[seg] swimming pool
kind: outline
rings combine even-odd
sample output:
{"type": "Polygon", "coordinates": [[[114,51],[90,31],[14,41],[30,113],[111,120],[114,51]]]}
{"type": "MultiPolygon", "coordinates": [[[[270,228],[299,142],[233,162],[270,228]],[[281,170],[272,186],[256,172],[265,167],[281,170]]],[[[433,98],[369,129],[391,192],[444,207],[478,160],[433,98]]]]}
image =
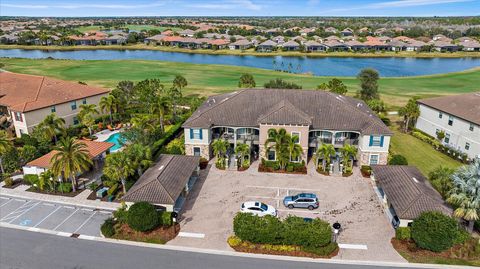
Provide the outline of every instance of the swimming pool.
{"type": "Polygon", "coordinates": [[[110,135],[107,140],[103,141],[106,142],[114,143],[114,146],[109,150],[113,152],[116,151],[124,146],[125,140],[122,136],[121,133],[117,133],[110,135]]]}

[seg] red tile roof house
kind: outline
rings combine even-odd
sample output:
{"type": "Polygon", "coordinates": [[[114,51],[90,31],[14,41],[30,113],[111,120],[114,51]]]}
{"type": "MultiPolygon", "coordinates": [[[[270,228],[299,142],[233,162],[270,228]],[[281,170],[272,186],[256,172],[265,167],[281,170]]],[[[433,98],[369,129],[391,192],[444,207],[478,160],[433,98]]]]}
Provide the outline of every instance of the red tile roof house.
{"type": "Polygon", "coordinates": [[[0,106],[11,115],[17,137],[29,133],[49,114],[54,113],[65,120],[67,126],[78,124],[78,120],[77,115],[82,104],[93,104],[98,105],[100,98],[108,94],[110,90],[77,83],[41,76],[30,75],[7,72],[0,72],[0,106]]]}
{"type": "MultiPolygon", "coordinates": [[[[106,156],[109,152],[110,148],[115,144],[107,142],[102,142],[83,140],[77,140],[77,144],[79,142],[85,143],[89,156],[93,163],[93,166],[91,167],[91,171],[98,171],[103,165],[104,160],[106,156]]],[[[53,150],[48,153],[26,164],[23,168],[23,174],[34,174],[39,175],[52,167],[52,159],[57,152],[58,151],[53,150]]],[[[97,173],[97,178],[101,177],[97,173]]],[[[82,173],[76,176],[81,176],[82,173]]],[[[88,172],[87,170],[83,172],[88,172]]]]}
{"type": "Polygon", "coordinates": [[[275,152],[265,152],[264,145],[269,128],[285,128],[288,133],[298,135],[304,153],[300,160],[308,160],[323,143],[332,144],[337,150],[347,144],[355,145],[359,150],[357,158],[361,164],[386,164],[390,140],[392,133],[388,128],[364,102],[350,97],[339,95],[324,91],[302,90],[256,89],[245,89],[239,91],[210,97],[184,124],[186,155],[203,156],[208,159],[213,158],[211,144],[215,139],[227,139],[233,149],[239,143],[245,143],[249,145],[255,155],[275,160],[275,152]]]}

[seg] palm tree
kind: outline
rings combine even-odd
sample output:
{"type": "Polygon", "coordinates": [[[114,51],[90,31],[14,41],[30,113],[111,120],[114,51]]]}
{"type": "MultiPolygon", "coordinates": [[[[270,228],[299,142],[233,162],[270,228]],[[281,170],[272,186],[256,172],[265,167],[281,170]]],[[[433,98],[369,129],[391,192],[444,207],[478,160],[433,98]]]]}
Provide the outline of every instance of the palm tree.
{"type": "Polygon", "coordinates": [[[64,132],[65,119],[57,117],[55,113],[52,113],[46,117],[37,127],[44,137],[45,139],[50,140],[50,142],[53,138],[56,144],[57,141],[57,135],[63,132],[64,132]]]}
{"type": "Polygon", "coordinates": [[[279,164],[281,169],[285,169],[286,166],[290,160],[289,159],[290,157],[287,145],[288,141],[286,130],[282,128],[278,130],[272,128],[268,130],[268,137],[265,142],[265,153],[273,149],[275,150],[276,158],[279,164]]]}
{"type": "Polygon", "coordinates": [[[94,117],[95,114],[99,114],[95,104],[82,104],[80,107],[80,111],[78,115],[82,123],[88,128],[90,136],[92,136],[92,126],[93,126],[95,122],[94,117]]]}
{"type": "Polygon", "coordinates": [[[399,113],[399,115],[404,117],[405,121],[404,132],[408,132],[410,125],[411,122],[416,120],[420,115],[420,111],[417,103],[418,97],[414,97],[409,100],[405,106],[405,107],[400,108],[399,113]]]}
{"type": "Polygon", "coordinates": [[[453,183],[454,187],[451,191],[451,196],[446,200],[457,207],[454,212],[454,216],[465,219],[469,222],[468,228],[469,232],[473,232],[474,222],[480,219],[480,160],[478,157],[472,164],[459,168],[452,176],[453,183]]]}
{"type": "Polygon", "coordinates": [[[246,144],[240,143],[236,145],[235,152],[240,158],[241,160],[241,165],[242,167],[246,157],[250,160],[250,147],[246,144]]]}
{"type": "Polygon", "coordinates": [[[117,152],[111,154],[107,156],[104,169],[103,170],[106,176],[107,176],[111,179],[116,180],[120,180],[123,188],[123,193],[126,194],[126,179],[131,175],[135,173],[135,170],[132,161],[130,160],[125,152],[117,152]]]}
{"type": "Polygon", "coordinates": [[[59,177],[62,176],[65,178],[70,179],[72,182],[73,191],[75,192],[77,188],[76,176],[80,173],[87,170],[92,164],[86,144],[82,142],[76,141],[76,138],[72,137],[64,137],[59,141],[58,145],[54,147],[56,151],[51,160],[51,169],[54,174],[59,177]]]}
{"type": "Polygon", "coordinates": [[[172,87],[169,92],[169,94],[173,108],[173,117],[174,121],[177,121],[177,111],[178,99],[179,101],[182,97],[182,95],[181,88],[173,87],[172,87]]]}
{"type": "Polygon", "coordinates": [[[6,154],[13,146],[11,140],[9,139],[6,131],[4,130],[0,130],[0,168],[2,175],[5,174],[4,168],[3,165],[3,161],[2,159],[5,153],[6,154]]]}
{"type": "Polygon", "coordinates": [[[336,153],[334,146],[331,144],[322,144],[322,146],[317,149],[316,153],[317,163],[317,168],[318,166],[318,161],[321,159],[319,158],[323,159],[322,164],[323,170],[325,171],[327,163],[328,164],[330,164],[331,158],[331,157],[335,155],[336,153]]]}
{"type": "Polygon", "coordinates": [[[295,160],[302,155],[303,151],[302,147],[301,146],[298,142],[299,141],[299,137],[296,135],[292,135],[294,136],[287,135],[288,150],[290,159],[290,161],[295,160]]]}
{"type": "Polygon", "coordinates": [[[137,173],[139,177],[143,174],[143,170],[148,167],[153,163],[151,159],[152,159],[152,155],[150,147],[139,144],[132,144],[127,147],[126,151],[125,151],[128,157],[132,162],[133,167],[137,170],[137,173]]]}
{"type": "Polygon", "coordinates": [[[110,116],[110,124],[113,124],[113,113],[116,113],[118,110],[118,105],[117,107],[118,101],[114,95],[110,94],[106,96],[105,96],[100,99],[99,105],[102,112],[108,112],[110,116]]]}
{"type": "Polygon", "coordinates": [[[153,112],[151,113],[158,113],[159,117],[158,119],[160,124],[161,131],[164,132],[164,126],[165,116],[168,112],[170,109],[170,102],[167,97],[163,96],[158,96],[157,99],[157,101],[154,107],[153,108],[153,112]]]}
{"type": "Polygon", "coordinates": [[[442,196],[442,197],[447,198],[450,192],[453,187],[453,183],[451,178],[454,173],[455,173],[455,169],[454,169],[447,167],[440,166],[434,170],[429,173],[428,176],[429,180],[435,188],[442,196]]]}
{"type": "Polygon", "coordinates": [[[213,141],[212,146],[213,152],[217,159],[223,159],[229,146],[229,144],[227,140],[219,139],[217,139],[213,141]]]}
{"type": "Polygon", "coordinates": [[[181,90],[188,85],[188,83],[186,79],[184,77],[180,75],[176,75],[176,76],[173,81],[173,87],[181,90]]]}
{"type": "Polygon", "coordinates": [[[346,169],[349,167],[353,167],[353,159],[357,154],[358,150],[355,146],[348,144],[347,144],[342,148],[341,147],[340,151],[342,155],[344,167],[344,172],[346,172],[346,169]]]}

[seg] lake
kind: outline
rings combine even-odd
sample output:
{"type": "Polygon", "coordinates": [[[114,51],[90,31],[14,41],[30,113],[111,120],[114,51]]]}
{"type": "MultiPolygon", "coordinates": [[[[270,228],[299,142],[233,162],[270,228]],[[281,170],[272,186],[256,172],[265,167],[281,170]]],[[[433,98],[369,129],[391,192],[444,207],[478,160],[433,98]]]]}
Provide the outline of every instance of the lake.
{"type": "Polygon", "coordinates": [[[391,57],[384,58],[328,57],[282,56],[215,55],[147,50],[106,50],[98,49],[92,50],[58,51],[10,49],[0,49],[0,57],[41,58],[51,57],[57,59],[88,60],[154,60],[203,64],[215,64],[240,66],[287,71],[295,73],[309,73],[319,76],[356,76],[362,68],[373,68],[378,70],[383,77],[394,77],[428,75],[460,71],[480,66],[480,58],[413,58],[391,57]]]}

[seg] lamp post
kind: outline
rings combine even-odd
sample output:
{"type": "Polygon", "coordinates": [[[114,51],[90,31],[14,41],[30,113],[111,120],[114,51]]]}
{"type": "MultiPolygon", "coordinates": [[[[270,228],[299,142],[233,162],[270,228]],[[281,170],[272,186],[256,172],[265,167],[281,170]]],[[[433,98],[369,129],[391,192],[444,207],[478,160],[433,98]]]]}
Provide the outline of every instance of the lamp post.
{"type": "Polygon", "coordinates": [[[341,224],[337,222],[335,222],[332,226],[334,230],[334,242],[336,242],[341,228],[341,224]]]}
{"type": "Polygon", "coordinates": [[[55,180],[54,182],[53,177],[51,177],[48,179],[52,182],[53,186],[53,190],[55,191],[55,180]]]}
{"type": "Polygon", "coordinates": [[[176,225],[178,216],[178,213],[173,211],[171,214],[172,222],[174,227],[174,231],[175,235],[177,233],[176,229],[176,225]]]}
{"type": "MultiPolygon", "coordinates": [[[[59,183],[59,187],[62,181],[62,179],[60,178],[58,178],[59,183]]],[[[60,187],[62,195],[63,195],[63,189],[64,188],[60,187]]]]}

